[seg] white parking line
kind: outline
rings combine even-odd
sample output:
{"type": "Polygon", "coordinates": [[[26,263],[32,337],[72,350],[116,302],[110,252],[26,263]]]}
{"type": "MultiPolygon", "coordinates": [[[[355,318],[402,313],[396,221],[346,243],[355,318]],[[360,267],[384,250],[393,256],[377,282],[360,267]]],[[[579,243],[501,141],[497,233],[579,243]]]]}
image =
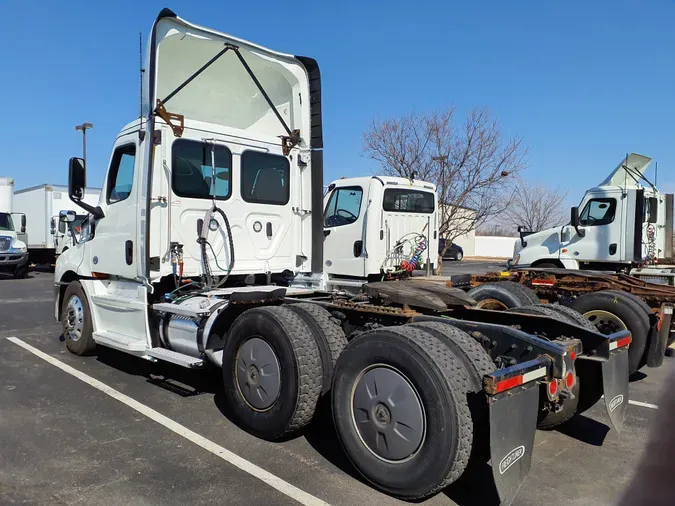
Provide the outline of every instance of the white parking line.
{"type": "Polygon", "coordinates": [[[631,400],[628,400],[629,404],[630,404],[642,407],[654,409],[658,409],[658,405],[643,402],[631,400]]]}
{"type": "MultiPolygon", "coordinates": [[[[642,401],[629,400],[628,402],[629,404],[647,408],[654,409],[659,409],[657,405],[649,403],[641,402],[642,401]]],[[[604,399],[604,395],[600,397],[602,398],[600,399],[604,399]]]]}
{"type": "Polygon", "coordinates": [[[147,406],[95,379],[62,362],[15,337],[8,337],[7,339],[49,363],[128,406],[190,441],[224,460],[245,472],[261,480],[287,496],[306,506],[330,506],[328,503],[300,489],[198,434],[147,406]]]}

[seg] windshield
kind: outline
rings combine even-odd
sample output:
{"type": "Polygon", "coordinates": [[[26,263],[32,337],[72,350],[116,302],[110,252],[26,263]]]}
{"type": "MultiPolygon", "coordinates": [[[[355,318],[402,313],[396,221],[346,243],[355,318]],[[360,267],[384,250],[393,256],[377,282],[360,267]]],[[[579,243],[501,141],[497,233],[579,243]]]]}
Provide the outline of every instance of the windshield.
{"type": "Polygon", "coordinates": [[[0,213],[0,231],[15,231],[12,218],[10,214],[4,213],[0,213]]]}

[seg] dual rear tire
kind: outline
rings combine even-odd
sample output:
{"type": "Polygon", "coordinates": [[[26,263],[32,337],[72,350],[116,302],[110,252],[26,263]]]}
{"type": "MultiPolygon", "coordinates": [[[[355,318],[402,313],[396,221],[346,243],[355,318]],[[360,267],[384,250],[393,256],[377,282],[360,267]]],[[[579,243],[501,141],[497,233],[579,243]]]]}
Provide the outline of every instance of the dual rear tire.
{"type": "Polygon", "coordinates": [[[484,442],[489,440],[487,406],[482,389],[482,375],[493,371],[495,367],[489,356],[475,340],[463,332],[443,323],[420,323],[381,328],[363,333],[348,343],[341,328],[326,310],[316,305],[302,304],[255,308],[242,313],[232,325],[223,352],[223,374],[226,397],[234,418],[241,427],[259,437],[277,441],[296,433],[311,421],[319,399],[330,390],[333,419],[338,437],[346,454],[357,470],[380,490],[404,499],[419,499],[434,494],[460,477],[471,459],[487,462],[484,442]]]}

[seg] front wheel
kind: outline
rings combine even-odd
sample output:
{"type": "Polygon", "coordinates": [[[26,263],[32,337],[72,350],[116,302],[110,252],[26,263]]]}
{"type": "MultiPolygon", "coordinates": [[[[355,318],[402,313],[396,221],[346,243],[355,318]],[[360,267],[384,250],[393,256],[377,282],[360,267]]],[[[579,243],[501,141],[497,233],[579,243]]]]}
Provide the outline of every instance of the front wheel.
{"type": "Polygon", "coordinates": [[[68,286],[65,292],[62,305],[61,320],[63,327],[63,332],[66,342],[66,346],[71,353],[78,355],[85,355],[90,353],[96,348],[96,344],[93,338],[93,328],[90,309],[86,295],[82,286],[79,281],[73,281],[68,286]]]}
{"type": "Polygon", "coordinates": [[[456,260],[458,261],[462,261],[463,257],[463,253],[461,252],[457,252],[456,256],[456,260]]]}

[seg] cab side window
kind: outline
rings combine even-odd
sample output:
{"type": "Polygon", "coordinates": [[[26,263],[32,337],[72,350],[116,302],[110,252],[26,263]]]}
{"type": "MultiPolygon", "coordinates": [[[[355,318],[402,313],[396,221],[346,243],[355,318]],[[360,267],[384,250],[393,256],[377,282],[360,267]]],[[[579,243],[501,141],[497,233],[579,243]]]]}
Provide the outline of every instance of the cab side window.
{"type": "Polygon", "coordinates": [[[363,191],[361,187],[343,187],[335,190],[331,196],[325,211],[324,218],[324,223],[325,227],[332,227],[346,225],[356,222],[360,214],[361,203],[363,195],[363,191]]]}
{"type": "Polygon", "coordinates": [[[120,202],[128,198],[131,193],[133,185],[135,161],[135,151],[136,149],[134,144],[119,146],[114,153],[108,177],[107,192],[106,198],[108,204],[120,202]]]}
{"type": "Polygon", "coordinates": [[[615,217],[616,205],[616,200],[612,198],[591,199],[586,205],[580,215],[579,224],[582,226],[597,226],[606,225],[612,223],[615,217]]]}

